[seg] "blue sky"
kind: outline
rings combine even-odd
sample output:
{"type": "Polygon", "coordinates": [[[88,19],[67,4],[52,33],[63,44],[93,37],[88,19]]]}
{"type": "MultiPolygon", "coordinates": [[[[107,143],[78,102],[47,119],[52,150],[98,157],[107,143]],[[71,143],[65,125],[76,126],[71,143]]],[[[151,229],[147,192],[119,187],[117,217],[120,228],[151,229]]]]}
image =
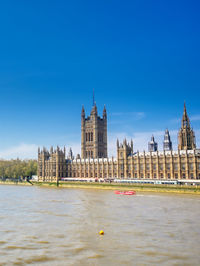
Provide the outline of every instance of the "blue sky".
{"type": "Polygon", "coordinates": [[[133,138],[135,149],[146,150],[148,141],[153,132],[161,150],[164,129],[169,128],[176,149],[177,135],[183,110],[183,104],[185,99],[192,125],[196,133],[198,147],[200,144],[200,109],[199,105],[200,87],[200,20],[199,13],[200,5],[199,1],[144,0],[126,1],[80,1],[48,0],[21,1],[7,0],[0,2],[0,117],[1,124],[0,137],[0,158],[26,158],[37,157],[37,146],[64,145],[73,147],[75,153],[80,152],[80,114],[83,103],[88,115],[91,109],[93,88],[95,88],[95,95],[99,113],[103,111],[103,105],[106,104],[108,112],[109,154],[115,156],[115,146],[116,138],[133,138]]]}

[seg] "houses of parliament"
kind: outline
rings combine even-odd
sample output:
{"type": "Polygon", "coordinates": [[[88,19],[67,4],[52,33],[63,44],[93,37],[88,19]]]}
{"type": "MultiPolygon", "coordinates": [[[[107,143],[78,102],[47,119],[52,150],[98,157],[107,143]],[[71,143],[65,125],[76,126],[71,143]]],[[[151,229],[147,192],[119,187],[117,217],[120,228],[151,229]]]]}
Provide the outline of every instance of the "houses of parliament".
{"type": "Polygon", "coordinates": [[[84,106],[82,109],[81,116],[81,154],[74,158],[71,148],[67,157],[66,154],[66,149],[55,148],[51,147],[48,151],[45,147],[42,150],[38,149],[38,180],[51,182],[60,180],[63,178],[84,178],[123,179],[156,179],[161,180],[200,179],[200,150],[196,149],[196,143],[194,131],[191,127],[185,103],[181,125],[178,135],[178,149],[174,152],[168,129],[165,131],[162,151],[158,151],[158,146],[153,135],[148,145],[148,152],[134,152],[134,144],[132,140],[129,144],[126,139],[121,144],[118,139],[116,143],[117,154],[117,158],[108,158],[107,145],[107,112],[105,106],[103,112],[102,117],[98,115],[96,103],[94,103],[90,115],[86,118],[84,106]]]}

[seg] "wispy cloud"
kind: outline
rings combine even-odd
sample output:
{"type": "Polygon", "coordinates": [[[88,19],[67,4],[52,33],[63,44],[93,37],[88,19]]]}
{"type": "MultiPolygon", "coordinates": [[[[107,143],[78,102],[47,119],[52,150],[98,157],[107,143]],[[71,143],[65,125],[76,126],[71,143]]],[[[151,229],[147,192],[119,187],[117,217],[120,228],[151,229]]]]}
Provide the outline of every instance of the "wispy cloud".
{"type": "Polygon", "coordinates": [[[200,121],[200,115],[194,115],[193,117],[192,115],[190,120],[193,121],[200,121]]]}
{"type": "MultiPolygon", "coordinates": [[[[193,121],[191,122],[196,121],[200,121],[200,115],[196,114],[198,115],[194,115],[190,117],[190,121],[193,121]]],[[[181,121],[181,118],[174,118],[170,120],[171,123],[178,124],[179,123],[180,125],[181,121]]]]}
{"type": "MultiPolygon", "coordinates": [[[[152,132],[138,132],[131,134],[126,133],[128,132],[112,132],[108,133],[108,153],[109,157],[113,156],[116,157],[116,153],[117,149],[116,144],[117,139],[119,139],[121,143],[125,137],[129,142],[132,138],[134,145],[134,151],[140,150],[138,151],[148,150],[148,143],[152,135],[153,134],[158,145],[159,150],[163,150],[164,131],[156,131],[152,132]]],[[[7,159],[13,159],[17,158],[24,159],[37,159],[37,153],[38,145],[34,144],[28,144],[22,143],[17,146],[11,147],[0,152],[0,158],[7,159]]],[[[76,142],[66,143],[66,148],[68,153],[69,148],[71,147],[75,156],[81,152],[81,144],[79,138],[76,142]]],[[[171,139],[173,143],[173,149],[176,150],[177,148],[177,138],[178,132],[175,130],[170,131],[171,139]]],[[[195,130],[196,139],[198,148],[200,145],[200,129],[195,130]]],[[[51,145],[47,146],[47,150],[51,145]]]]}
{"type": "Polygon", "coordinates": [[[13,159],[17,158],[24,159],[36,159],[37,157],[37,152],[38,146],[35,144],[28,144],[22,143],[17,146],[11,147],[4,150],[0,152],[0,158],[7,159],[13,159]]]}

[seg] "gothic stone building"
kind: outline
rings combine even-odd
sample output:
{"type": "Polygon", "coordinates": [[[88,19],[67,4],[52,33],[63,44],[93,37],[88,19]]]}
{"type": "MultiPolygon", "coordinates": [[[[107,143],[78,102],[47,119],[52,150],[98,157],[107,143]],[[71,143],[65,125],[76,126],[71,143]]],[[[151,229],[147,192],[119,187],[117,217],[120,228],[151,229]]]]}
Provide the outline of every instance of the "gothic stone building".
{"type": "MultiPolygon", "coordinates": [[[[195,137],[193,129],[191,128],[189,118],[186,111],[186,107],[184,104],[184,111],[182,121],[182,125],[178,135],[178,151],[173,151],[169,133],[167,129],[165,132],[163,147],[163,151],[158,151],[156,143],[156,149],[151,145],[149,152],[133,152],[133,142],[129,143],[125,140],[120,144],[117,139],[117,158],[107,158],[107,118],[106,109],[104,109],[102,118],[98,116],[96,104],[94,104],[90,116],[85,119],[85,112],[84,108],[82,109],[81,120],[81,127],[82,131],[81,138],[81,155],[74,159],[71,152],[66,160],[66,154],[65,147],[62,151],[58,146],[55,150],[51,147],[50,151],[44,149],[38,151],[38,173],[39,181],[56,181],[66,177],[79,178],[100,178],[109,179],[118,178],[125,179],[129,178],[136,179],[163,179],[167,180],[190,179],[200,179],[200,150],[196,149],[195,137]]],[[[155,141],[153,137],[153,145],[155,141]]]]}

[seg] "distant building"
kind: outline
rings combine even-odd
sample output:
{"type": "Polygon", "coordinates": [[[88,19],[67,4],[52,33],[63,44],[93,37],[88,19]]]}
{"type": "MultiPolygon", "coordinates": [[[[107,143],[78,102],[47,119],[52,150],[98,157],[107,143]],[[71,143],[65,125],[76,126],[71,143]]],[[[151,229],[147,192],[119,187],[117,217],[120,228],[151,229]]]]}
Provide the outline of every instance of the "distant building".
{"type": "Polygon", "coordinates": [[[186,111],[186,107],[184,104],[184,111],[181,128],[178,137],[178,151],[172,151],[172,144],[168,130],[165,131],[163,147],[164,151],[158,151],[158,146],[153,136],[149,144],[149,152],[134,152],[133,147],[133,140],[129,144],[126,139],[120,144],[117,139],[117,158],[107,158],[107,118],[106,109],[104,109],[102,118],[98,117],[96,104],[94,103],[90,117],[85,118],[85,112],[84,108],[82,109],[81,120],[81,128],[82,132],[81,149],[82,156],[77,156],[75,160],[71,149],[66,160],[66,150],[58,147],[54,150],[52,146],[49,152],[46,148],[38,149],[38,177],[39,181],[56,181],[66,177],[81,178],[102,178],[109,179],[113,178],[155,179],[167,180],[188,179],[200,179],[200,150],[196,149],[195,136],[193,131],[190,126],[189,118],[186,111]]]}
{"type": "Polygon", "coordinates": [[[172,144],[170,136],[168,129],[166,129],[165,132],[163,146],[163,150],[166,151],[172,151],[172,144]]]}

